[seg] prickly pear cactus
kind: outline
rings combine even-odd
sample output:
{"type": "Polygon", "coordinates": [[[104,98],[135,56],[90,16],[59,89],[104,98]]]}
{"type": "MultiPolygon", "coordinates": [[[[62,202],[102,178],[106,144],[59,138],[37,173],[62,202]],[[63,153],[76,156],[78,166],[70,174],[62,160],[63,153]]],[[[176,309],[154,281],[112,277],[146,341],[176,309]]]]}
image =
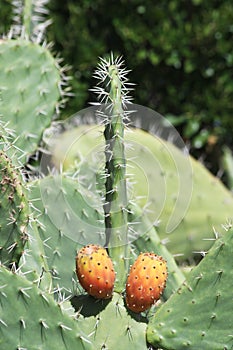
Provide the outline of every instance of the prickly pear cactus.
{"type": "Polygon", "coordinates": [[[136,320],[129,314],[124,305],[123,295],[115,293],[112,300],[97,302],[94,298],[87,296],[78,283],[75,274],[75,259],[76,253],[85,242],[94,242],[96,232],[96,242],[104,244],[105,240],[104,235],[98,236],[100,232],[104,233],[104,228],[103,221],[104,217],[102,212],[99,213],[91,207],[88,208],[87,203],[95,203],[93,194],[89,193],[90,198],[87,197],[88,192],[81,187],[76,181],[64,176],[60,175],[56,177],[49,176],[33,183],[30,193],[30,198],[36,211],[39,213],[38,220],[38,228],[42,242],[43,242],[49,268],[52,274],[53,288],[55,296],[61,293],[67,297],[72,297],[72,303],[76,311],[80,310],[81,314],[78,319],[79,326],[85,334],[89,335],[89,339],[97,349],[99,345],[100,347],[104,345],[110,349],[116,349],[119,342],[122,346],[125,344],[139,350],[147,348],[145,339],[146,319],[140,317],[136,320]],[[98,229],[89,236],[88,225],[85,230],[79,230],[82,225],[84,225],[83,220],[94,225],[100,225],[98,229]],[[55,215],[52,209],[54,209],[58,200],[60,210],[55,215]],[[115,325],[109,328],[109,317],[115,325]],[[75,242],[80,239],[82,244],[75,242]],[[86,197],[86,205],[84,201],[84,194],[86,197]],[[63,226],[58,224],[63,222],[63,226]],[[73,232],[69,232],[71,228],[73,232]]]}
{"type": "Polygon", "coordinates": [[[232,331],[233,327],[232,300],[233,276],[233,264],[232,260],[233,248],[233,231],[230,226],[222,237],[217,239],[215,243],[204,259],[195,267],[179,290],[162,306],[150,321],[147,332],[147,340],[156,347],[161,347],[168,350],[172,349],[176,350],[185,349],[223,349],[227,350],[233,348],[233,338],[232,331]]]}
{"type": "MultiPolygon", "coordinates": [[[[48,21],[42,24],[38,11],[45,14],[47,0],[16,0],[18,24],[14,25],[9,36],[0,42],[0,248],[0,344],[4,349],[105,349],[114,350],[127,348],[137,350],[150,349],[154,346],[166,349],[233,349],[231,308],[232,272],[232,229],[221,236],[204,259],[191,273],[186,282],[168,247],[176,253],[184,253],[187,258],[199,243],[198,239],[209,236],[203,228],[222,221],[233,210],[230,195],[190,158],[191,172],[182,171],[188,179],[193,174],[194,185],[188,212],[184,214],[185,191],[181,191],[181,203],[176,197],[180,189],[176,170],[184,171],[184,157],[172,145],[138,130],[127,130],[130,98],[127,75],[121,59],[102,59],[95,74],[99,81],[95,90],[99,100],[94,109],[102,128],[94,126],[91,137],[85,126],[81,129],[81,142],[72,144],[71,136],[77,138],[76,129],[69,133],[66,145],[58,138],[64,169],[32,180],[25,166],[25,182],[20,169],[30,156],[38,150],[42,134],[50,123],[59,104],[63,73],[46,45],[40,45],[48,21]],[[126,281],[130,265],[140,256],[153,257],[160,254],[157,266],[161,273],[156,275],[160,281],[160,289],[164,287],[166,278],[165,259],[167,263],[168,276],[165,289],[158,305],[148,302],[145,306],[152,307],[146,312],[135,314],[140,309],[129,308],[126,281]],[[116,277],[112,278],[111,287],[103,299],[97,299],[100,288],[91,296],[86,294],[92,287],[91,280],[85,285],[79,282],[75,273],[75,258],[83,245],[103,245],[112,259],[116,277]],[[165,245],[158,235],[167,236],[167,226],[173,213],[180,224],[176,229],[171,245],[165,245]],[[145,171],[148,181],[153,183],[144,202],[145,179],[137,168],[137,163],[145,171]],[[68,174],[63,172],[70,161],[68,147],[71,151],[71,159],[80,157],[68,174]],[[142,208],[147,200],[152,201],[152,213],[142,208]],[[159,185],[166,182],[168,197],[164,199],[164,188],[159,185]],[[158,161],[153,164],[144,147],[158,161]],[[136,183],[131,185],[128,180],[129,172],[136,183]],[[139,157],[135,166],[128,158],[139,157]],[[157,220],[163,218],[160,228],[155,228],[157,220]],[[187,251],[186,237],[190,240],[187,251]],[[93,155],[92,150],[96,147],[97,152],[93,155]]],[[[147,266],[142,265],[142,275],[154,285],[153,273],[146,277],[144,271],[147,266]]],[[[163,291],[159,289],[153,298],[157,299],[163,291]]],[[[82,279],[85,271],[84,266],[78,277],[82,279]]],[[[99,262],[93,267],[100,274],[99,262]]]]}
{"type": "Polygon", "coordinates": [[[233,197],[231,192],[227,190],[220,180],[212,175],[203,165],[192,157],[185,154],[172,144],[166,141],[160,139],[141,130],[134,132],[128,133],[128,141],[140,145],[137,149],[137,159],[141,159],[142,166],[146,175],[148,186],[148,192],[145,191],[144,180],[144,175],[137,172],[137,168],[130,168],[129,171],[134,174],[135,178],[134,195],[140,197],[140,204],[142,207],[148,202],[147,215],[151,222],[159,220],[159,224],[157,229],[160,239],[168,239],[167,247],[171,253],[176,255],[176,259],[181,262],[196,256],[201,252],[209,249],[213,243],[212,239],[214,238],[212,227],[217,230],[221,230],[221,225],[227,220],[232,218],[233,208],[233,197]],[[159,186],[154,188],[155,183],[159,186]]]}
{"type": "Polygon", "coordinates": [[[49,12],[47,6],[50,0],[18,0],[16,1],[12,0],[12,10],[13,16],[12,20],[13,22],[10,31],[9,35],[12,35],[14,37],[24,36],[31,41],[41,43],[44,39],[46,32],[47,27],[51,24],[51,20],[48,16],[49,12]]]}
{"type": "Polygon", "coordinates": [[[1,150],[7,154],[7,155],[11,160],[15,164],[21,166],[21,162],[20,159],[26,156],[23,151],[24,150],[19,150],[15,144],[16,142],[16,138],[13,130],[9,128],[8,127],[8,122],[3,122],[0,117],[0,150],[1,150]]]}
{"type": "Polygon", "coordinates": [[[222,152],[223,152],[221,160],[221,165],[224,171],[225,177],[226,175],[227,186],[232,192],[233,188],[233,158],[231,149],[227,146],[225,146],[224,148],[223,146],[222,152]]]}

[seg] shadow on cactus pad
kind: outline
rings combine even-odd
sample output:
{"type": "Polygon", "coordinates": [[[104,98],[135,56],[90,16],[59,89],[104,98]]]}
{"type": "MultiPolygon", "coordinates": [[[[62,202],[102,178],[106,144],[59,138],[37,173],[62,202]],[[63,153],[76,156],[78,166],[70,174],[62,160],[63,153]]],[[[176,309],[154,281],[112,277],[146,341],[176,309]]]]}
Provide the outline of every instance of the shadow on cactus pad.
{"type": "Polygon", "coordinates": [[[88,339],[95,344],[95,349],[112,349],[147,350],[146,335],[146,323],[137,321],[130,315],[124,305],[123,297],[117,293],[114,293],[112,299],[108,300],[104,300],[96,301],[94,298],[87,296],[74,297],[71,301],[77,312],[84,305],[77,320],[78,325],[85,334],[88,334],[88,339]],[[85,312],[88,316],[88,318],[84,316],[85,312]]]}
{"type": "Polygon", "coordinates": [[[95,299],[94,297],[87,295],[78,295],[80,296],[75,296],[71,299],[71,303],[74,308],[76,312],[78,312],[84,316],[85,317],[95,316],[99,314],[100,312],[104,310],[111,300],[112,299],[95,299]]]}

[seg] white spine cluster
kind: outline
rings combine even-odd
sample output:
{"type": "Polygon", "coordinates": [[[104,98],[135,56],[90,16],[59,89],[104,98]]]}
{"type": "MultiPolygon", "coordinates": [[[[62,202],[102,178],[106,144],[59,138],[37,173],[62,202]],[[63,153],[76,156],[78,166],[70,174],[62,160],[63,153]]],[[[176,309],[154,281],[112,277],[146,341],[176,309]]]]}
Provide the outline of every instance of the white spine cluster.
{"type": "Polygon", "coordinates": [[[109,67],[114,66],[118,69],[118,77],[120,78],[121,86],[121,101],[124,111],[123,121],[127,125],[129,122],[129,116],[132,112],[131,110],[127,110],[128,105],[132,103],[132,96],[129,95],[133,89],[132,87],[134,84],[129,82],[127,76],[130,71],[124,67],[124,61],[121,56],[114,58],[113,54],[111,53],[109,58],[100,58],[100,61],[93,75],[98,81],[97,85],[93,88],[89,90],[93,92],[97,95],[98,102],[91,103],[92,105],[97,106],[104,106],[103,110],[99,109],[97,111],[98,117],[101,117],[100,120],[102,119],[102,123],[105,124],[109,122],[109,118],[105,114],[110,115],[114,105],[114,101],[112,101],[111,97],[107,89],[110,85],[111,79],[109,72],[109,67]]]}
{"type": "Polygon", "coordinates": [[[28,34],[25,30],[24,19],[26,6],[29,6],[30,10],[30,17],[31,31],[29,39],[34,42],[41,43],[44,39],[46,30],[48,26],[52,23],[51,19],[47,19],[49,12],[46,6],[50,0],[31,0],[29,5],[27,4],[27,0],[12,0],[13,10],[13,23],[8,34],[8,38],[20,37],[27,38],[28,34]]]}

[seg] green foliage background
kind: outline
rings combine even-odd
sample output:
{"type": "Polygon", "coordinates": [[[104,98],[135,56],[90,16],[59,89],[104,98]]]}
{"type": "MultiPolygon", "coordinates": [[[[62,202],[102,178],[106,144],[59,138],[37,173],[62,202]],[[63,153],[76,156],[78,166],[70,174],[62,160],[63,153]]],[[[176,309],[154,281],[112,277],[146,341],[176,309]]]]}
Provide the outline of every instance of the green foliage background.
{"type": "MultiPolygon", "coordinates": [[[[233,82],[232,78],[233,58],[233,4],[231,0],[162,0],[158,2],[150,0],[143,1],[135,0],[121,0],[117,1],[99,0],[65,0],[61,1],[51,0],[49,4],[50,12],[53,22],[48,31],[48,39],[54,42],[54,47],[56,51],[60,52],[65,62],[72,66],[71,73],[74,77],[72,84],[75,97],[70,101],[64,118],[87,106],[88,102],[94,99],[88,89],[93,86],[92,74],[97,62],[98,56],[103,56],[112,51],[116,54],[123,54],[127,67],[131,68],[130,80],[136,83],[134,98],[136,103],[148,106],[166,116],[176,125],[185,139],[191,141],[191,150],[198,156],[198,149],[215,159],[222,144],[232,145],[233,111],[233,82]]],[[[0,0],[0,26],[1,32],[6,30],[10,22],[10,1],[0,0]]]]}

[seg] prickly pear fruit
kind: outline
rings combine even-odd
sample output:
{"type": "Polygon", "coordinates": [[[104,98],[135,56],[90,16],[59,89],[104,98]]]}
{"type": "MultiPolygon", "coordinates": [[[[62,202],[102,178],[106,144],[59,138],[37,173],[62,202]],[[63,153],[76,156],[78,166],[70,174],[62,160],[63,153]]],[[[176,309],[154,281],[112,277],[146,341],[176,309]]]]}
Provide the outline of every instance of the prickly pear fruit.
{"type": "Polygon", "coordinates": [[[113,290],[115,278],[115,273],[112,261],[108,255],[106,249],[98,245],[91,244],[82,248],[78,253],[76,260],[76,272],[80,283],[87,293],[92,296],[96,298],[102,299],[106,299],[111,298],[113,290]]]}
{"type": "Polygon", "coordinates": [[[138,313],[146,310],[152,306],[161,296],[166,285],[167,276],[167,272],[166,261],[162,257],[157,255],[153,253],[145,252],[147,253],[141,253],[131,267],[130,272],[127,279],[126,286],[126,303],[128,308],[132,311],[138,313]]]}

